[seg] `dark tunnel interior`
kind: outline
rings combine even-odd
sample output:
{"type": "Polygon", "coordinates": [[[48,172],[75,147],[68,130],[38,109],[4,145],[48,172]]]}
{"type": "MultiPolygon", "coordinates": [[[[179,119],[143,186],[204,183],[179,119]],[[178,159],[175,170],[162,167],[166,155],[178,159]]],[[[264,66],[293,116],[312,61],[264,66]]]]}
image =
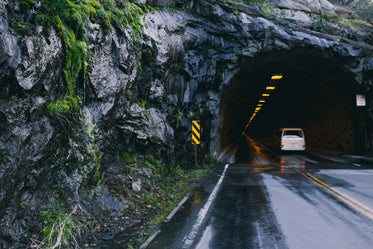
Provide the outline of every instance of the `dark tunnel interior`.
{"type": "Polygon", "coordinates": [[[226,90],[222,107],[223,123],[220,141],[223,148],[242,145],[242,133],[257,105],[259,100],[273,74],[283,74],[283,78],[277,81],[275,90],[271,91],[262,107],[245,131],[251,137],[260,140],[276,150],[280,147],[276,142],[276,138],[279,134],[279,129],[286,127],[296,127],[303,128],[306,138],[307,148],[312,148],[346,152],[354,152],[360,150],[359,141],[359,119],[361,119],[360,110],[355,107],[356,93],[359,93],[358,85],[354,79],[353,75],[345,70],[346,59],[332,56],[324,51],[303,48],[298,50],[284,51],[272,51],[246,61],[241,71],[226,90]]]}

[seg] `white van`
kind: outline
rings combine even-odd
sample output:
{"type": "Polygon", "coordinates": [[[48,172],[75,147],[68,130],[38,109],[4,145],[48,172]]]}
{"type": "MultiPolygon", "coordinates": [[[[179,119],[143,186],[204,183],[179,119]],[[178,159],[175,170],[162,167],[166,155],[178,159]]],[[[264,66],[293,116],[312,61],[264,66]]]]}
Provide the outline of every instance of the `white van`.
{"type": "Polygon", "coordinates": [[[301,128],[284,128],[282,129],[281,138],[281,150],[284,151],[304,151],[306,147],[305,139],[303,131],[301,128]]]}

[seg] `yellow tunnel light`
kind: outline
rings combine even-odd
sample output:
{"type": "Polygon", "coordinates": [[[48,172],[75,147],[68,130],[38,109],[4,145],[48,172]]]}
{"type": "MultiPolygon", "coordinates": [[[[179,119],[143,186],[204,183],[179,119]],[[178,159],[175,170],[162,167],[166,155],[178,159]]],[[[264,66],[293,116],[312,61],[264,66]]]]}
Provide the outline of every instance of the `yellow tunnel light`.
{"type": "Polygon", "coordinates": [[[276,87],[272,86],[268,86],[267,85],[266,90],[275,90],[276,87]]]}
{"type": "Polygon", "coordinates": [[[256,106],[261,107],[263,106],[263,104],[259,104],[256,106]]]}
{"type": "Polygon", "coordinates": [[[271,95],[269,94],[262,94],[263,97],[269,97],[271,95]]]}
{"type": "Polygon", "coordinates": [[[278,80],[283,78],[283,76],[281,75],[273,75],[271,78],[271,80],[278,80]]]}
{"type": "Polygon", "coordinates": [[[263,100],[259,100],[259,103],[265,103],[267,101],[263,100]]]}
{"type": "Polygon", "coordinates": [[[258,111],[262,108],[260,107],[255,108],[256,111],[258,111]]]}

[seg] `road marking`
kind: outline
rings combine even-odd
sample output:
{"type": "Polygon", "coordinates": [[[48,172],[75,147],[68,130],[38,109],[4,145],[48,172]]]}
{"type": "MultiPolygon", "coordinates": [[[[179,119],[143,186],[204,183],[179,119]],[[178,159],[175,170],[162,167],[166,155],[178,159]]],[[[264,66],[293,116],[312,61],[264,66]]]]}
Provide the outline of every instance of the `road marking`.
{"type": "Polygon", "coordinates": [[[349,161],[347,160],[342,158],[336,157],[331,156],[333,155],[324,155],[316,153],[314,153],[308,152],[311,154],[318,157],[324,158],[324,159],[340,163],[346,163],[349,161]]]}
{"type": "MultiPolygon", "coordinates": [[[[164,221],[166,223],[170,221],[176,213],[188,199],[190,196],[190,191],[180,202],[177,207],[175,207],[169,215],[168,215],[164,221]]],[[[161,230],[159,227],[140,247],[139,249],[143,249],[147,248],[154,239],[161,231],[161,230]]]]}
{"type": "Polygon", "coordinates": [[[150,245],[150,244],[153,240],[161,231],[161,229],[157,229],[156,232],[153,233],[152,236],[151,236],[146,240],[144,244],[141,245],[139,249],[144,249],[148,246],[150,245]]]}
{"type": "Polygon", "coordinates": [[[354,166],[361,167],[361,165],[356,163],[353,163],[354,166]]]}
{"type": "Polygon", "coordinates": [[[260,231],[258,222],[256,222],[256,228],[258,236],[259,246],[259,248],[263,248],[263,245],[260,231]]]}
{"type": "Polygon", "coordinates": [[[197,235],[202,224],[205,219],[209,209],[210,209],[211,205],[215,198],[222,183],[227,170],[230,164],[226,164],[223,172],[218,182],[214,188],[207,201],[203,207],[199,212],[197,218],[197,220],[189,234],[183,238],[183,244],[182,248],[184,249],[189,248],[191,247],[193,243],[195,238],[197,235]]]}
{"type": "Polygon", "coordinates": [[[328,185],[317,178],[308,173],[302,173],[303,176],[325,189],[337,197],[341,200],[349,205],[359,211],[372,220],[373,220],[373,209],[360,202],[344,193],[328,185]]]}
{"type": "Polygon", "coordinates": [[[175,207],[171,213],[167,216],[164,222],[169,222],[173,217],[176,213],[188,199],[190,197],[190,193],[188,193],[180,202],[177,207],[175,207]]]}

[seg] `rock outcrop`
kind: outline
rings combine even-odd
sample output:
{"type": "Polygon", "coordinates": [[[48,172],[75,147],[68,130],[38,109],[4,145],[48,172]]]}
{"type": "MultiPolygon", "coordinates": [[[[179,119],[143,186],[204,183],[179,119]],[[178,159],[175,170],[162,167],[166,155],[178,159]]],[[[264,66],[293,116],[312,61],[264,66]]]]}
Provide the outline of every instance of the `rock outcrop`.
{"type": "MultiPolygon", "coordinates": [[[[173,164],[188,164],[192,158],[191,153],[190,120],[200,119],[203,127],[202,151],[220,153],[223,149],[220,134],[223,128],[222,111],[225,90],[244,68],[245,63],[272,51],[316,50],[327,60],[340,61],[342,68],[352,74],[357,84],[370,87],[372,83],[373,62],[372,27],[359,24],[352,26],[331,22],[325,19],[336,17],[350,18],[354,14],[349,10],[335,6],[326,0],[314,1],[275,0],[270,6],[269,13],[263,11],[263,6],[233,3],[229,4],[224,1],[135,1],[140,4],[187,8],[191,11],[160,9],[154,9],[144,15],[143,39],[135,42],[129,27],[115,25],[108,31],[103,29],[102,25],[87,20],[85,39],[88,44],[92,62],[92,69],[84,86],[83,103],[76,120],[67,114],[55,115],[48,110],[48,106],[66,86],[63,73],[64,45],[54,26],[48,29],[37,24],[33,33],[20,32],[15,24],[20,7],[20,1],[6,1],[0,1],[0,225],[0,248],[20,248],[30,243],[29,237],[37,233],[39,212],[50,197],[51,186],[58,184],[68,189],[73,201],[84,207],[85,212],[92,214],[94,209],[107,209],[123,210],[127,206],[112,198],[103,196],[110,195],[109,190],[97,186],[119,170],[122,152],[131,150],[140,154],[156,154],[163,160],[173,164]]],[[[136,191],[141,191],[141,185],[135,181],[131,187],[136,191]]],[[[37,7],[25,14],[33,16],[37,7]]]]}

